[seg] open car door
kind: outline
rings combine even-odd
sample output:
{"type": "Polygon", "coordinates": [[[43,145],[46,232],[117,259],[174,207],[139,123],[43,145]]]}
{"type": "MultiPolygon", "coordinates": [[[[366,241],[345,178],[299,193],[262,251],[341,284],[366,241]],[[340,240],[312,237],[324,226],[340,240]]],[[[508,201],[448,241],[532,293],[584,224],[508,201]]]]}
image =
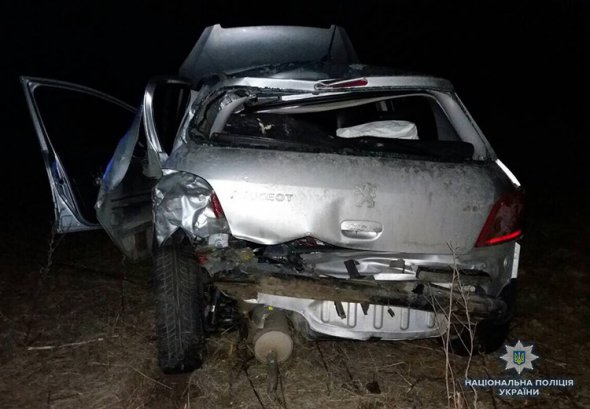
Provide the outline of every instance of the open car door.
{"type": "Polygon", "coordinates": [[[27,102],[40,145],[51,189],[54,205],[57,231],[63,233],[90,230],[100,228],[95,209],[95,205],[103,176],[118,142],[132,123],[135,115],[136,109],[130,105],[106,94],[83,86],[55,80],[27,77],[21,77],[27,102]]]}

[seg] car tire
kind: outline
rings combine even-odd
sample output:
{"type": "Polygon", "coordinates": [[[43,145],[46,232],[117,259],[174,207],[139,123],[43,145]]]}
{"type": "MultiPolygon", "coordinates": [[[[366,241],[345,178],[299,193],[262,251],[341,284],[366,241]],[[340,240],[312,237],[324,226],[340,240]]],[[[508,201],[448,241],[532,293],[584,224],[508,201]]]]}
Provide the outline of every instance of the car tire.
{"type": "Polygon", "coordinates": [[[156,328],[158,357],[161,370],[165,373],[178,373],[192,371],[201,367],[206,349],[204,308],[205,306],[202,271],[196,261],[192,247],[189,243],[181,242],[163,246],[155,249],[154,254],[154,282],[156,298],[156,328]]]}
{"type": "Polygon", "coordinates": [[[504,344],[510,330],[512,319],[514,315],[516,295],[516,281],[514,279],[508,284],[504,288],[498,297],[506,302],[507,310],[501,318],[485,319],[479,322],[470,330],[463,328],[450,339],[448,345],[449,351],[458,355],[467,356],[472,352],[474,354],[488,354],[496,351],[504,344]],[[473,338],[473,349],[471,349],[471,344],[473,338]]]}
{"type": "Polygon", "coordinates": [[[467,356],[473,353],[473,355],[480,354],[489,354],[499,349],[506,339],[510,328],[510,321],[499,324],[491,320],[482,320],[469,331],[464,327],[459,334],[452,335],[448,345],[449,352],[462,356],[467,356]],[[473,349],[471,349],[471,340],[473,336],[473,349]]]}

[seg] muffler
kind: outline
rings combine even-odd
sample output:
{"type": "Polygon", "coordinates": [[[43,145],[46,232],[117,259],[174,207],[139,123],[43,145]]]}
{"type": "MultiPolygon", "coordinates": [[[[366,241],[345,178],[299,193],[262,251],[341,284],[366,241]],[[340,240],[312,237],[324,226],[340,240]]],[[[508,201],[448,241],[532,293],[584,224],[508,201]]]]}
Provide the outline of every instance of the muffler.
{"type": "Polygon", "coordinates": [[[254,351],[256,359],[265,364],[280,363],[286,361],[291,355],[293,348],[293,342],[287,317],[284,311],[276,309],[271,306],[259,306],[252,311],[251,326],[251,341],[254,347],[254,351]]]}

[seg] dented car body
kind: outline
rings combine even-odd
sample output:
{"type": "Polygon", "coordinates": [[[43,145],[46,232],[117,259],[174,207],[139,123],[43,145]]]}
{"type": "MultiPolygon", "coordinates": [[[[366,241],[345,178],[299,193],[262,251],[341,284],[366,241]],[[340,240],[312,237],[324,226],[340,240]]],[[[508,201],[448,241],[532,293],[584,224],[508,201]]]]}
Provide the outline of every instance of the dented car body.
{"type": "MultiPolygon", "coordinates": [[[[107,95],[70,84],[32,78],[22,79],[44,157],[53,194],[58,230],[63,233],[103,227],[126,256],[135,261],[181,242],[190,248],[192,263],[207,274],[207,289],[217,295],[201,297],[196,320],[207,324],[214,320],[220,297],[239,301],[240,308],[251,311],[262,306],[285,312],[295,328],[312,337],[330,336],[362,340],[375,339],[394,340],[440,336],[449,317],[448,302],[455,300],[453,311],[468,312],[473,322],[491,322],[503,328],[512,315],[514,280],[517,276],[523,195],[517,180],[500,161],[447,80],[360,65],[344,31],[340,28],[264,27],[226,29],[216,26],[207,29],[181,68],[182,78],[157,78],[149,84],[137,114],[127,105],[107,95]],[[130,126],[119,142],[95,190],[96,223],[92,223],[82,214],[69,171],[54,146],[36,102],[35,90],[44,86],[90,93],[130,112],[130,126]],[[242,52],[223,54],[228,48],[242,52]]],[[[191,341],[177,340],[180,353],[167,341],[160,344],[161,365],[167,370],[190,368],[191,341]]],[[[194,339],[204,334],[198,328],[191,331],[194,339]]]]}

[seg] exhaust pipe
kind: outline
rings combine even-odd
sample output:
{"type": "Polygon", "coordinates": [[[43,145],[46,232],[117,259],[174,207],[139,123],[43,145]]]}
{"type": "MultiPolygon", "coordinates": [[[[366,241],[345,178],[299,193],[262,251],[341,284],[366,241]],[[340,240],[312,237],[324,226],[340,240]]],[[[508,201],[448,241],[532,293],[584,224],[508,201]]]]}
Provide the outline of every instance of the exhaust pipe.
{"type": "Polygon", "coordinates": [[[254,352],[258,361],[266,364],[270,364],[274,362],[281,363],[287,360],[291,355],[293,348],[293,341],[290,334],[290,329],[287,317],[283,311],[269,306],[255,308],[252,315],[251,339],[254,346],[254,352]]]}

